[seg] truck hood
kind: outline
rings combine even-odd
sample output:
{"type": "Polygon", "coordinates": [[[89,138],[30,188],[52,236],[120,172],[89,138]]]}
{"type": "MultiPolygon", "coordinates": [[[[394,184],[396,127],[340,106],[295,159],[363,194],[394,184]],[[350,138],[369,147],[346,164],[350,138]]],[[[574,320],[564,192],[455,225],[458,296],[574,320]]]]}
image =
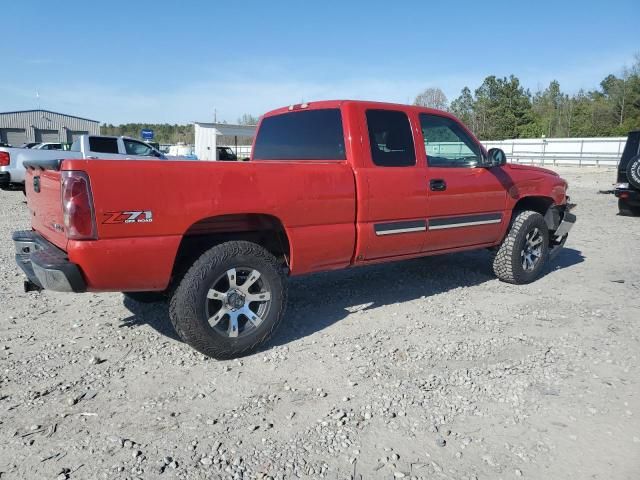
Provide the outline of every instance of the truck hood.
{"type": "Polygon", "coordinates": [[[521,170],[551,175],[559,178],[559,174],[549,169],[541,167],[529,165],[511,164],[507,164],[507,168],[514,170],[521,170]]]}

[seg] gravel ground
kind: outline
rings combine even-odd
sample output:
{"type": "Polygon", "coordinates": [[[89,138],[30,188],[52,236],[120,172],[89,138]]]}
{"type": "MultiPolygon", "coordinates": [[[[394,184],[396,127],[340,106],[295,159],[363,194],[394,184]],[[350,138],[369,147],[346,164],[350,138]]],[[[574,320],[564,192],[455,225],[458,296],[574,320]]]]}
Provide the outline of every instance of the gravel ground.
{"type": "Polygon", "coordinates": [[[28,214],[21,193],[0,192],[0,292],[0,479],[265,478],[391,479],[396,478],[507,479],[520,477],[546,479],[636,479],[640,477],[640,348],[638,324],[640,309],[640,220],[618,216],[614,197],[596,193],[610,186],[615,176],[611,170],[562,169],[577,207],[578,221],[563,252],[540,280],[528,286],[512,286],[493,279],[486,251],[421,259],[291,280],[289,311],[275,338],[259,352],[237,361],[211,361],[179,341],[172,330],[165,305],[143,305],[127,301],[119,294],[22,293],[22,276],[14,264],[10,231],[27,226],[28,214]]]}

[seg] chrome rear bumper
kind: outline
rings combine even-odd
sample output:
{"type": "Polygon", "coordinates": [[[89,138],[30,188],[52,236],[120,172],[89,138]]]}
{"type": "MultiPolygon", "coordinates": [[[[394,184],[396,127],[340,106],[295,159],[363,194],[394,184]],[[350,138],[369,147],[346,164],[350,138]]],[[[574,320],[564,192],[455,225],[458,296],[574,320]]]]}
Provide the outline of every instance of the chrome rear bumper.
{"type": "Polygon", "coordinates": [[[86,292],[86,284],[77,265],[69,261],[66,253],[56,247],[39,234],[33,231],[15,231],[12,236],[16,252],[16,262],[27,276],[29,284],[25,283],[25,290],[45,289],[62,292],[86,292]]]}

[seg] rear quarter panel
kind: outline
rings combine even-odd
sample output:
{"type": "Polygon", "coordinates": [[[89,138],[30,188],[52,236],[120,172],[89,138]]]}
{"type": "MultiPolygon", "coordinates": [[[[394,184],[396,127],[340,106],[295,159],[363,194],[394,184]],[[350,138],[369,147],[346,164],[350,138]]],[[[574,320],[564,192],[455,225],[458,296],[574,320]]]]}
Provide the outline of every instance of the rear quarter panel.
{"type": "Polygon", "coordinates": [[[68,250],[70,259],[80,265],[92,290],[121,290],[160,289],[166,287],[182,235],[197,221],[220,215],[250,213],[267,214],[278,218],[285,227],[291,248],[291,273],[298,274],[347,266],[353,253],[355,238],[355,189],[352,170],[347,162],[288,162],[267,161],[245,162],[75,160],[64,163],[63,170],[81,170],[88,173],[93,193],[99,240],[94,242],[69,242],[68,250]],[[133,211],[151,211],[152,221],[141,223],[109,223],[115,214],[133,211]]]}

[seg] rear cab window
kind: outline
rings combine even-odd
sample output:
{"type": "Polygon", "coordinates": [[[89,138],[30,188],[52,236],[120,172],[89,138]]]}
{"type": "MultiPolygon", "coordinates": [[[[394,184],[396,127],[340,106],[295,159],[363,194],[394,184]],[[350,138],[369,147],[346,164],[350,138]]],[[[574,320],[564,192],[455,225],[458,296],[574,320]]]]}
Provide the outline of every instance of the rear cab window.
{"type": "Polygon", "coordinates": [[[314,110],[299,111],[266,117],[261,122],[255,142],[253,156],[254,160],[346,160],[343,126],[341,113],[339,109],[318,109],[314,110]]]}
{"type": "Polygon", "coordinates": [[[89,148],[91,152],[102,153],[115,154],[119,154],[117,138],[99,137],[89,137],[89,148]]]}

